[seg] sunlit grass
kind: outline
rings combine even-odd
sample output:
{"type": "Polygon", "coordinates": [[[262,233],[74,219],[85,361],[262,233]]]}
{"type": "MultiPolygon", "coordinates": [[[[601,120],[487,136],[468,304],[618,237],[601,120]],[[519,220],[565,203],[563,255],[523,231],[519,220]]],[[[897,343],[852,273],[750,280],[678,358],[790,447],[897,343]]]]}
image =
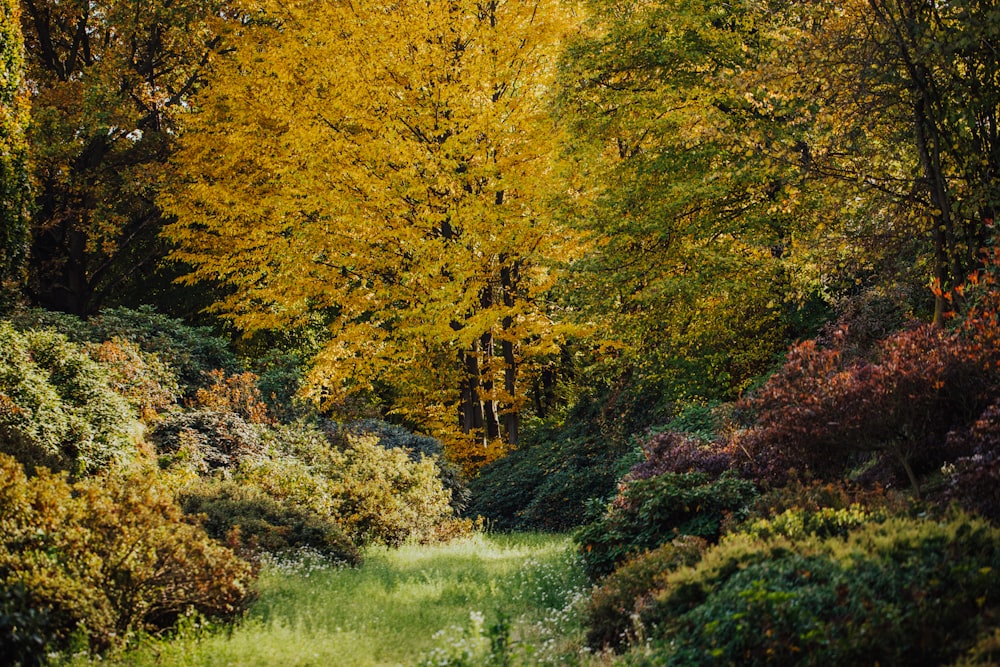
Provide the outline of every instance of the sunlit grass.
{"type": "Polygon", "coordinates": [[[505,642],[513,664],[565,664],[573,662],[581,631],[577,611],[586,583],[568,538],[541,535],[479,536],[445,545],[369,549],[363,567],[353,569],[333,567],[308,558],[272,563],[263,569],[259,585],[260,597],[242,621],[230,629],[191,623],[170,639],[148,639],[110,660],[112,664],[197,666],[208,665],[309,665],[342,667],[435,664],[481,664],[505,642]]]}

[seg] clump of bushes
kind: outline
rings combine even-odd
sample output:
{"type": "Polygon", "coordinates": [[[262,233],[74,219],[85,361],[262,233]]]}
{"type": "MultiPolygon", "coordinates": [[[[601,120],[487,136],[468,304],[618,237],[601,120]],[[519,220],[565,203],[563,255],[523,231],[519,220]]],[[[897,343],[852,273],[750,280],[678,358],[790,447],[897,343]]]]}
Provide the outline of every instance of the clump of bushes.
{"type": "Polygon", "coordinates": [[[273,497],[257,486],[245,484],[242,480],[212,480],[202,482],[186,489],[182,495],[182,506],[187,513],[205,517],[204,525],[209,535],[218,540],[233,545],[250,554],[260,549],[273,553],[307,547],[319,552],[328,559],[354,566],[361,563],[361,554],[356,546],[331,517],[273,497]]]}
{"type": "Polygon", "coordinates": [[[702,472],[680,473],[669,472],[654,477],[623,482],[618,495],[598,519],[580,529],[574,536],[580,547],[585,569],[592,578],[606,575],[628,558],[657,547],[681,535],[696,536],[715,542],[720,536],[726,523],[738,521],[746,516],[758,493],[754,484],[728,471],[714,479],[702,472]]]}
{"type": "Polygon", "coordinates": [[[175,373],[158,355],[141,350],[136,344],[125,339],[117,337],[101,343],[92,343],[86,346],[87,353],[106,370],[110,387],[127,401],[144,421],[153,421],[162,413],[179,409],[180,387],[175,373]]]}
{"type": "Polygon", "coordinates": [[[690,536],[682,536],[628,560],[610,574],[593,590],[585,609],[587,631],[586,640],[589,647],[599,650],[610,648],[619,649],[642,640],[642,630],[638,623],[639,613],[649,602],[649,596],[658,588],[665,575],[681,567],[695,565],[708,546],[708,542],[702,538],[690,536]]]}
{"type": "Polygon", "coordinates": [[[215,469],[226,472],[236,486],[245,488],[246,497],[236,497],[225,484],[203,485],[193,494],[202,498],[199,511],[211,512],[208,503],[219,507],[217,535],[239,524],[246,533],[246,522],[257,522],[261,531],[271,530],[258,522],[266,512],[271,525],[287,527],[288,545],[278,545],[277,540],[257,538],[259,547],[316,546],[303,540],[305,533],[287,526],[311,516],[310,525],[327,526],[336,523],[352,542],[360,545],[374,543],[396,545],[408,540],[431,540],[441,533],[442,526],[453,518],[449,490],[445,488],[433,460],[421,456],[415,461],[406,448],[385,449],[374,437],[349,435],[332,445],[323,429],[307,422],[253,427],[231,413],[202,412],[185,415],[189,420],[199,415],[224,415],[241,429],[223,429],[214,421],[208,422],[201,440],[174,425],[182,420],[169,419],[153,433],[158,442],[176,443],[169,455],[161,457],[161,464],[206,472],[215,469]],[[240,439],[226,436],[237,431],[240,439]],[[233,442],[241,445],[234,451],[233,442]]]}
{"type": "Polygon", "coordinates": [[[983,350],[961,335],[925,325],[891,335],[881,343],[877,360],[848,359],[837,346],[822,348],[810,340],[793,348],[782,368],[744,405],[757,414],[757,424],[737,444],[748,457],[746,468],[755,478],[778,484],[786,482],[790,469],[807,470],[822,478],[839,478],[874,455],[876,471],[894,471],[905,478],[919,496],[919,475],[936,469],[962,452],[948,450],[947,432],[970,423],[988,403],[991,381],[983,350]]]}
{"type": "Polygon", "coordinates": [[[164,466],[182,462],[192,470],[200,472],[223,468],[234,468],[241,460],[261,454],[263,450],[258,431],[238,415],[232,412],[201,409],[167,416],[155,424],[150,436],[164,466]]]}
{"type": "Polygon", "coordinates": [[[112,390],[107,370],[89,357],[85,348],[67,340],[65,336],[49,331],[18,331],[6,322],[0,322],[0,450],[15,457],[30,469],[39,466],[69,471],[78,476],[126,463],[134,458],[137,451],[136,441],[133,436],[136,416],[126,400],[112,390]]]}
{"type": "Polygon", "coordinates": [[[330,476],[336,514],[348,534],[360,544],[379,543],[398,545],[410,539],[431,539],[436,526],[453,516],[449,492],[444,486],[433,461],[426,457],[414,462],[405,450],[382,448],[374,437],[349,437],[347,446],[343,450],[344,466],[330,476]]]}
{"type": "Polygon", "coordinates": [[[1000,565],[1000,532],[979,519],[961,515],[940,522],[896,517],[852,529],[845,538],[732,535],[707,551],[698,563],[664,575],[659,589],[638,614],[654,640],[649,651],[640,652],[639,664],[674,665],[703,664],[788,665],[868,664],[921,665],[946,663],[967,650],[993,621],[1000,581],[994,574],[1000,565]]]}
{"type": "Polygon", "coordinates": [[[4,593],[4,614],[31,617],[30,610],[39,610],[31,637],[20,643],[23,651],[64,647],[73,635],[80,636],[95,650],[122,643],[132,631],[164,629],[174,624],[180,615],[193,610],[210,617],[231,618],[242,611],[252,598],[253,569],[230,550],[209,538],[204,529],[184,516],[170,489],[149,472],[101,475],[71,484],[63,474],[53,474],[42,468],[29,480],[20,464],[7,455],[0,456],[0,585],[4,593]]]}
{"type": "Polygon", "coordinates": [[[439,440],[430,436],[414,433],[401,426],[376,419],[365,419],[341,425],[326,421],[325,430],[333,443],[343,446],[347,444],[347,436],[375,436],[380,446],[386,449],[402,449],[408,452],[411,459],[415,462],[425,458],[434,462],[444,486],[451,492],[451,505],[457,514],[462,512],[469,502],[470,493],[460,469],[446,459],[443,443],[439,440]]]}
{"type": "Polygon", "coordinates": [[[968,456],[962,457],[945,467],[948,485],[946,498],[957,502],[970,511],[974,511],[996,523],[1000,521],[1000,401],[996,401],[986,409],[977,421],[968,431],[952,433],[953,447],[971,452],[968,456]]]}
{"type": "Polygon", "coordinates": [[[116,339],[126,340],[136,345],[142,351],[156,356],[175,371],[183,397],[189,398],[206,383],[206,373],[219,368],[228,374],[237,373],[242,370],[238,361],[226,341],[218,337],[208,327],[190,327],[180,320],[158,313],[152,306],[143,306],[137,309],[119,308],[105,309],[98,315],[85,320],[68,314],[37,310],[23,310],[12,314],[11,321],[18,330],[42,329],[62,334],[75,343],[99,343],[116,339]]]}
{"type": "Polygon", "coordinates": [[[651,478],[668,472],[675,473],[701,472],[716,477],[732,467],[735,454],[732,445],[724,440],[708,441],[682,432],[671,430],[652,434],[642,440],[641,445],[644,459],[632,467],[624,480],[651,478]]]}

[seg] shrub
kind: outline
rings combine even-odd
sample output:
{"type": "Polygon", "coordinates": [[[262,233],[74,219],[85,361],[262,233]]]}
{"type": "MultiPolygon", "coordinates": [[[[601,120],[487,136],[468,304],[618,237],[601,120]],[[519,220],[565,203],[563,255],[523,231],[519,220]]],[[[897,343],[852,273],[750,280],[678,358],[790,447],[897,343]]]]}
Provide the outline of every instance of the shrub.
{"type": "Polygon", "coordinates": [[[716,478],[733,465],[734,455],[731,445],[725,442],[705,441],[677,431],[668,431],[659,433],[651,434],[641,441],[644,460],[632,467],[625,479],[627,481],[651,478],[668,472],[674,473],[702,472],[716,478]]]}
{"type": "Polygon", "coordinates": [[[425,539],[432,535],[436,526],[452,516],[449,491],[444,488],[433,462],[425,457],[415,463],[403,449],[383,449],[373,437],[349,437],[347,447],[342,451],[346,459],[343,469],[333,478],[332,491],[336,504],[336,515],[350,537],[360,544],[375,543],[398,545],[409,539],[425,539]]]}
{"type": "Polygon", "coordinates": [[[104,310],[97,316],[85,321],[71,315],[40,310],[26,310],[15,313],[12,318],[15,327],[21,330],[41,328],[59,332],[75,343],[100,343],[117,339],[127,340],[136,345],[144,352],[156,355],[175,372],[183,394],[190,399],[196,390],[206,384],[206,373],[216,369],[231,373],[239,372],[241,368],[226,341],[216,336],[206,327],[190,327],[179,320],[157,313],[152,306],[143,306],[135,310],[120,307],[104,310]]]}
{"type": "Polygon", "coordinates": [[[259,375],[258,386],[269,413],[275,416],[278,420],[287,421],[313,413],[315,409],[303,399],[298,397],[305,375],[305,363],[302,355],[295,352],[282,352],[273,350],[254,360],[254,370],[259,375]]]}
{"type": "Polygon", "coordinates": [[[107,370],[110,387],[127,401],[138,414],[146,421],[154,420],[159,414],[176,409],[180,391],[176,375],[157,355],[141,350],[133,342],[117,337],[99,344],[93,343],[86,348],[90,356],[107,370]]]}
{"type": "Polygon", "coordinates": [[[49,651],[55,630],[51,625],[49,609],[36,607],[22,584],[17,583],[13,585],[0,585],[0,644],[5,652],[0,658],[0,664],[4,667],[35,667],[43,664],[43,658],[49,651]]]}
{"type": "Polygon", "coordinates": [[[228,374],[241,372],[240,365],[224,339],[217,337],[209,327],[191,327],[179,320],[157,313],[153,307],[143,306],[134,310],[121,307],[103,310],[98,316],[90,319],[87,324],[90,329],[90,341],[101,342],[118,337],[132,341],[144,351],[154,353],[172,366],[175,370],[183,392],[190,398],[198,388],[206,385],[206,374],[213,370],[220,369],[228,374]]]}
{"type": "Polygon", "coordinates": [[[570,416],[581,420],[561,427],[557,422],[538,422],[526,425],[524,438],[518,448],[506,456],[483,467],[478,476],[469,481],[471,500],[465,515],[482,515],[496,530],[566,530],[579,526],[590,518],[586,507],[594,499],[604,500],[614,494],[617,477],[614,463],[627,449],[627,445],[611,437],[605,437],[588,416],[575,411],[570,416]]]}
{"type": "Polygon", "coordinates": [[[968,510],[976,512],[996,523],[1000,521],[1000,401],[996,401],[986,409],[971,429],[965,432],[954,433],[950,436],[959,443],[954,445],[956,449],[969,449],[973,453],[969,456],[960,458],[946,468],[949,484],[946,494],[948,499],[956,501],[968,510]]]}
{"type": "Polygon", "coordinates": [[[230,375],[221,370],[212,370],[207,375],[210,385],[197,389],[193,402],[196,407],[216,412],[232,412],[250,423],[258,424],[271,423],[271,419],[257,384],[257,376],[248,372],[230,375]]]}
{"type": "Polygon", "coordinates": [[[581,528],[575,537],[581,549],[585,569],[591,577],[606,575],[627,558],[661,545],[680,535],[691,535],[714,541],[721,535],[724,522],[746,515],[757,494],[756,486],[728,471],[713,481],[706,473],[667,473],[652,478],[623,482],[618,495],[598,520],[581,528]]]}
{"type": "Polygon", "coordinates": [[[641,639],[637,634],[636,624],[639,612],[648,602],[647,598],[658,588],[658,583],[664,575],[681,567],[695,565],[708,545],[703,538],[683,536],[627,561],[602,581],[600,586],[594,589],[586,605],[587,644],[594,649],[618,648],[641,639]]]}
{"type": "Polygon", "coordinates": [[[426,435],[414,433],[401,426],[374,419],[366,419],[340,426],[332,422],[327,422],[326,430],[332,441],[344,444],[348,434],[359,436],[371,435],[377,438],[379,445],[387,449],[405,449],[413,461],[418,461],[424,457],[434,462],[445,488],[451,492],[451,506],[457,512],[464,510],[469,501],[470,493],[460,469],[446,459],[444,447],[440,440],[426,435]]]}
{"type": "Polygon", "coordinates": [[[234,480],[215,480],[201,483],[183,492],[182,505],[186,512],[205,516],[205,527],[211,537],[231,543],[236,542],[243,549],[251,553],[258,548],[273,553],[303,547],[312,548],[328,558],[352,565],[360,564],[362,555],[336,522],[329,518],[290,503],[274,498],[258,487],[234,480]]]}
{"type": "Polygon", "coordinates": [[[18,332],[6,322],[0,322],[0,451],[13,455],[29,468],[40,466],[71,471],[75,474],[91,473],[132,459],[137,451],[132,433],[135,416],[127,403],[111,389],[107,371],[89,357],[83,347],[70,342],[62,335],[45,331],[18,332]]]}
{"type": "Polygon", "coordinates": [[[21,466],[9,456],[0,455],[0,589],[23,588],[29,609],[48,610],[44,621],[45,645],[63,646],[73,633],[83,633],[94,649],[120,643],[133,630],[159,630],[171,626],[189,608],[212,617],[229,618],[243,610],[251,595],[252,569],[229,550],[210,539],[201,527],[186,521],[172,494],[151,473],[136,473],[128,476],[108,474],[71,484],[62,476],[40,469],[37,476],[28,480],[21,466]]]}
{"type": "Polygon", "coordinates": [[[946,434],[955,427],[967,424],[983,410],[989,385],[982,352],[960,336],[926,325],[893,335],[882,342],[877,362],[858,359],[846,363],[839,348],[821,349],[811,340],[792,348],[784,366],[745,404],[759,413],[759,425],[737,443],[750,458],[748,469],[758,478],[783,484],[790,468],[807,469],[824,479],[844,476],[848,467],[873,454],[885,463],[892,462],[920,495],[917,474],[935,469],[956,455],[946,448],[946,434]]]}
{"type": "Polygon", "coordinates": [[[863,526],[845,537],[796,539],[731,535],[706,553],[698,564],[669,573],[640,617],[656,638],[640,664],[673,665],[701,664],[790,665],[868,664],[916,665],[939,664],[956,657],[970,646],[995,613],[1000,581],[994,574],[1000,565],[1000,532],[981,521],[960,515],[943,522],[898,518],[863,526]]]}
{"type": "Polygon", "coordinates": [[[223,468],[231,469],[236,467],[241,460],[261,454],[263,450],[257,430],[233,412],[202,409],[194,411],[169,415],[156,424],[150,435],[164,466],[182,462],[199,472],[223,468]]]}
{"type": "Polygon", "coordinates": [[[245,460],[235,473],[234,479],[242,484],[256,486],[274,498],[338,522],[352,540],[359,544],[380,543],[395,545],[407,540],[431,540],[435,534],[448,534],[444,526],[454,515],[449,504],[450,495],[438,476],[438,469],[431,460],[423,457],[415,461],[405,449],[384,449],[374,437],[348,435],[340,447],[331,446],[321,429],[306,423],[264,429],[265,455],[245,460]]]}

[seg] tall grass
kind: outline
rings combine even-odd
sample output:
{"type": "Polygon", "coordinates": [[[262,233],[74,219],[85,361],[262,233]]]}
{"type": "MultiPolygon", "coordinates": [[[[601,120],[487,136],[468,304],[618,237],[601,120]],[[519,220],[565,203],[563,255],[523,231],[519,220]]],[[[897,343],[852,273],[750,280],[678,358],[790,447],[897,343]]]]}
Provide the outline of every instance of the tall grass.
{"type": "MultiPolygon", "coordinates": [[[[339,568],[307,556],[269,563],[261,573],[260,597],[242,621],[232,628],[215,627],[191,620],[171,638],[144,638],[122,653],[110,657],[110,664],[183,666],[256,665],[360,667],[409,665],[564,664],[574,661],[581,630],[577,612],[586,581],[568,538],[542,535],[479,536],[445,545],[369,549],[362,568],[339,568]]],[[[67,664],[86,663],[81,657],[67,664]]]]}

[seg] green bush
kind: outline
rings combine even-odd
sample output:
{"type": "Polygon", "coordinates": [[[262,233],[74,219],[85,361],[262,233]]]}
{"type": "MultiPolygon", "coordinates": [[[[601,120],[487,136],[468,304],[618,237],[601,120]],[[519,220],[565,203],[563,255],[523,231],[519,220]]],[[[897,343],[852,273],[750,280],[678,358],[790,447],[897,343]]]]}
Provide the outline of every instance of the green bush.
{"type": "Polygon", "coordinates": [[[746,515],[758,494],[752,483],[728,472],[714,480],[705,473],[690,473],[667,473],[654,477],[629,481],[622,484],[618,495],[600,518],[580,529],[574,537],[580,546],[586,572],[593,577],[606,575],[627,558],[657,547],[681,535],[697,536],[713,541],[719,539],[725,522],[738,520],[746,515]]]}
{"type": "Polygon", "coordinates": [[[674,665],[806,665],[859,664],[926,665],[947,663],[968,649],[996,615],[1000,580],[995,576],[1000,565],[1000,532],[981,520],[962,515],[940,522],[896,517],[853,530],[845,537],[789,539],[780,535],[763,538],[735,533],[707,552],[697,564],[665,575],[660,589],[640,613],[642,622],[655,638],[652,644],[637,653],[637,664],[674,665]]]}
{"type": "Polygon", "coordinates": [[[555,423],[536,423],[526,427],[526,434],[519,448],[506,456],[483,467],[478,476],[468,482],[472,498],[465,512],[466,516],[484,516],[495,530],[567,530],[583,524],[588,518],[587,505],[594,498],[603,500],[614,494],[617,477],[614,462],[627,450],[627,446],[613,439],[602,437],[599,431],[588,432],[586,423],[561,428],[555,423]]]}
{"type": "Polygon", "coordinates": [[[586,607],[587,645],[595,649],[618,648],[642,639],[638,634],[637,621],[639,612],[650,596],[657,588],[664,575],[681,567],[695,565],[708,545],[704,539],[690,536],[683,536],[629,560],[609,575],[593,591],[586,607]]]}
{"type": "Polygon", "coordinates": [[[438,468],[432,460],[424,457],[414,460],[405,448],[386,449],[372,436],[338,438],[339,446],[330,445],[323,430],[306,422],[290,425],[269,427],[261,431],[265,454],[243,461],[233,478],[243,484],[256,486],[272,497],[338,522],[352,540],[359,544],[375,543],[398,544],[406,540],[432,540],[453,518],[449,491],[442,483],[438,468]]]}
{"type": "Polygon", "coordinates": [[[409,539],[431,539],[435,531],[435,527],[453,516],[450,504],[450,493],[444,486],[433,461],[425,458],[415,463],[403,449],[386,449],[380,446],[375,437],[348,437],[348,446],[343,450],[345,465],[333,479],[332,491],[336,502],[336,515],[351,538],[362,545],[373,542],[397,545],[409,539]]]}
{"type": "Polygon", "coordinates": [[[127,402],[111,389],[107,370],[90,358],[82,346],[69,342],[65,336],[48,331],[19,332],[6,322],[0,322],[0,451],[11,454],[30,469],[37,466],[70,471],[77,475],[91,473],[132,460],[137,450],[133,434],[136,417],[127,402]]]}
{"type": "Polygon", "coordinates": [[[44,610],[48,617],[40,622],[44,645],[60,648],[74,635],[82,635],[94,649],[119,644],[133,631],[166,629],[191,608],[207,616],[230,618],[242,610],[251,597],[252,568],[209,537],[201,527],[186,520],[171,491],[149,472],[126,475],[105,474],[70,485],[64,474],[52,474],[43,468],[30,480],[15,459],[0,454],[0,590],[24,589],[23,598],[7,598],[6,606],[19,614],[31,609],[44,610]]]}
{"type": "Polygon", "coordinates": [[[13,325],[19,329],[46,329],[58,332],[77,343],[101,343],[115,339],[127,340],[138,346],[142,351],[156,355],[175,372],[185,397],[192,397],[198,388],[205,386],[207,379],[205,374],[218,368],[228,373],[236,373],[242,370],[226,341],[218,337],[207,327],[191,327],[179,320],[157,313],[152,306],[143,306],[137,309],[117,308],[104,310],[98,315],[86,321],[71,315],[40,310],[26,310],[15,313],[12,317],[13,325]]]}
{"type": "Polygon", "coordinates": [[[440,440],[433,437],[412,432],[401,426],[376,419],[366,419],[336,427],[332,422],[327,422],[327,431],[333,441],[345,444],[348,433],[357,436],[370,435],[376,437],[380,446],[387,449],[405,449],[412,460],[418,461],[423,457],[432,460],[438,469],[438,473],[444,485],[451,493],[451,505],[456,512],[460,512],[468,505],[470,494],[460,469],[445,458],[444,447],[440,440]]]}
{"type": "Polygon", "coordinates": [[[0,655],[0,667],[34,667],[43,664],[43,658],[48,652],[55,629],[51,627],[49,609],[35,606],[24,586],[20,583],[12,585],[0,585],[0,644],[3,648],[3,655],[0,655]]]}
{"type": "Polygon", "coordinates": [[[258,487],[246,484],[241,480],[213,480],[204,482],[186,490],[182,496],[182,506],[186,512],[205,516],[205,528],[212,537],[231,544],[236,543],[245,550],[252,551],[259,548],[272,553],[303,547],[314,549],[328,558],[352,565],[360,565],[361,557],[360,552],[335,521],[307,509],[274,498],[258,487]]]}

